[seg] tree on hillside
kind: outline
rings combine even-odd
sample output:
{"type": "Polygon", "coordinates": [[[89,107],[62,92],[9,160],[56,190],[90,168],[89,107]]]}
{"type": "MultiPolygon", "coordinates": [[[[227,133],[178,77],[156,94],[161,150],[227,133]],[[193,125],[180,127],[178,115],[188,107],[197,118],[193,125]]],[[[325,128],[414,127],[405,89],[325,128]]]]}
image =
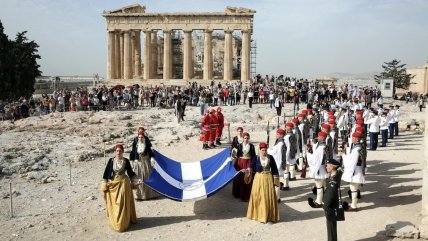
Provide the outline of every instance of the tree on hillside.
{"type": "Polygon", "coordinates": [[[395,95],[395,90],[396,88],[409,89],[411,79],[415,76],[406,73],[406,67],[405,69],[406,64],[400,64],[401,61],[395,59],[389,62],[385,62],[381,67],[385,70],[379,74],[374,76],[375,81],[379,84],[382,79],[393,79],[394,83],[394,89],[393,91],[395,95]]]}
{"type": "Polygon", "coordinates": [[[41,74],[41,72],[39,69],[40,65],[37,64],[37,59],[40,59],[37,48],[40,46],[33,41],[29,41],[25,35],[27,31],[23,31],[25,32],[18,33],[15,39],[13,47],[13,54],[15,58],[15,80],[13,84],[13,88],[17,91],[14,92],[14,97],[17,98],[24,96],[32,95],[34,91],[35,78],[41,74]]]}
{"type": "Polygon", "coordinates": [[[4,28],[0,20],[0,99],[7,98],[11,95],[11,85],[13,78],[13,59],[11,51],[11,43],[8,38],[8,37],[4,32],[4,28]]]}
{"type": "Polygon", "coordinates": [[[0,99],[13,99],[15,100],[23,96],[29,96],[33,94],[34,88],[35,78],[41,74],[37,60],[41,58],[38,54],[38,49],[39,45],[33,41],[29,41],[26,35],[26,31],[17,34],[14,41],[9,40],[7,35],[4,33],[4,29],[0,20],[0,99]]]}

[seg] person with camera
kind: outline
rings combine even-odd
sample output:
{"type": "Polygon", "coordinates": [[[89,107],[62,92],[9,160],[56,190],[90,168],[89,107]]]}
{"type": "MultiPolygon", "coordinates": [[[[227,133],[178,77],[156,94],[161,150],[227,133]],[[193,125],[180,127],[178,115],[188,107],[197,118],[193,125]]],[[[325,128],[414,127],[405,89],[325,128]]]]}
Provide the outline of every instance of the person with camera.
{"type": "Polygon", "coordinates": [[[330,159],[326,161],[326,170],[329,175],[327,182],[325,191],[323,199],[323,208],[326,216],[328,241],[337,241],[337,222],[338,218],[337,217],[338,213],[337,211],[339,207],[339,193],[340,185],[341,181],[342,171],[340,167],[340,163],[334,159],[330,159]]]}

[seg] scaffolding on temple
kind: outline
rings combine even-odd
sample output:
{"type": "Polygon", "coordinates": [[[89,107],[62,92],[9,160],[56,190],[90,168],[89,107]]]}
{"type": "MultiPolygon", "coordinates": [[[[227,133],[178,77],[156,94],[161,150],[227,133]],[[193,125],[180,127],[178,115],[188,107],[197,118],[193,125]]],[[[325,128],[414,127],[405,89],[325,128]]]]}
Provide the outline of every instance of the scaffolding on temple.
{"type": "Polygon", "coordinates": [[[256,60],[257,48],[257,44],[255,40],[253,39],[251,39],[250,56],[250,79],[254,79],[257,73],[256,72],[256,60]]]}

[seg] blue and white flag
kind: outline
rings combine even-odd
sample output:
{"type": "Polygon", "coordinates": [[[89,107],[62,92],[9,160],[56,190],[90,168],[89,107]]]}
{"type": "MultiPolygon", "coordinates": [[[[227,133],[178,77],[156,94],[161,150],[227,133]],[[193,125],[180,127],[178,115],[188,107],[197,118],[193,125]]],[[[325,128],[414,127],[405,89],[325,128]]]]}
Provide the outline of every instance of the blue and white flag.
{"type": "Polygon", "coordinates": [[[150,177],[144,182],[150,187],[161,194],[171,199],[178,201],[192,201],[206,198],[212,195],[228,184],[238,173],[234,167],[230,157],[230,148],[226,148],[225,150],[207,159],[200,161],[187,163],[183,163],[172,160],[164,156],[155,150],[153,151],[156,163],[150,177]]]}

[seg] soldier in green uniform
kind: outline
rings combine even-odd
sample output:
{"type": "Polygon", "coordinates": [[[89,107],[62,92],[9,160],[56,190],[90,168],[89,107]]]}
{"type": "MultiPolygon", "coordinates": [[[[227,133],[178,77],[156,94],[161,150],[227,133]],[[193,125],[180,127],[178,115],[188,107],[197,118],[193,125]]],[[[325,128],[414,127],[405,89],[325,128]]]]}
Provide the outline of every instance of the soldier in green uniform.
{"type": "Polygon", "coordinates": [[[335,211],[339,206],[339,191],[342,172],[339,167],[340,163],[334,159],[329,159],[327,163],[326,169],[329,174],[329,178],[327,178],[327,183],[326,188],[323,199],[323,208],[325,212],[326,217],[327,227],[328,241],[337,241],[337,224],[335,211]]]}

